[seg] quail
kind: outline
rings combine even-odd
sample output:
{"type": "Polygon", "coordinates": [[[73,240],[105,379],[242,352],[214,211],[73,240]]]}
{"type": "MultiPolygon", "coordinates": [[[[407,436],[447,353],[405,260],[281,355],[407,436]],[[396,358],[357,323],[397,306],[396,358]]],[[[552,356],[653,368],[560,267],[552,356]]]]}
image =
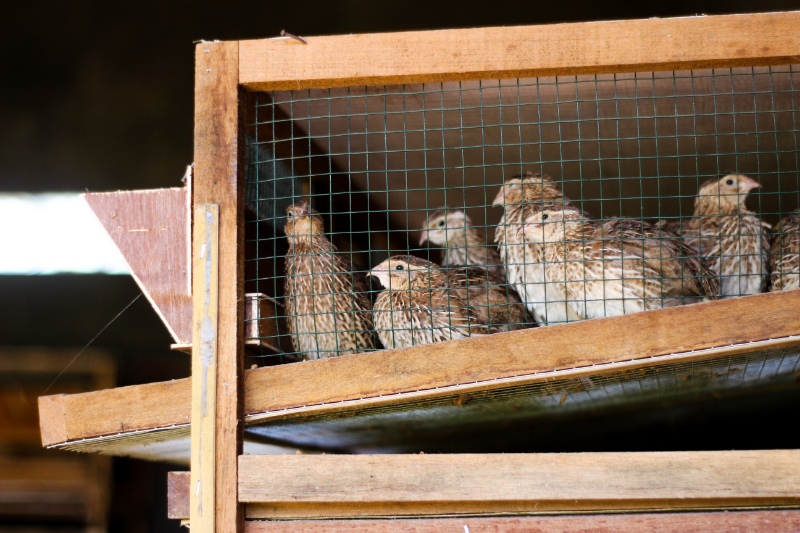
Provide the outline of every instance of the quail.
{"type": "Polygon", "coordinates": [[[699,252],[719,278],[720,297],[737,296],[764,292],[769,278],[769,258],[770,250],[768,230],[772,227],[744,205],[750,191],[761,186],[759,182],[747,176],[730,174],[719,178],[714,178],[702,184],[696,197],[693,217],[679,225],[669,226],[676,229],[690,246],[699,252]]]}
{"type": "Polygon", "coordinates": [[[783,218],[775,228],[773,236],[770,259],[771,277],[771,290],[775,291],[796,289],[800,288],[800,209],[783,218]]]}
{"type": "Polygon", "coordinates": [[[364,351],[374,347],[365,279],[362,274],[354,273],[349,260],[342,256],[325,235],[323,219],[306,201],[288,206],[286,223],[284,229],[290,245],[285,260],[285,307],[289,332],[295,351],[302,353],[307,360],[320,359],[364,351]]]}
{"type": "Polygon", "coordinates": [[[566,302],[565,298],[558,288],[546,283],[541,243],[526,242],[524,234],[519,230],[528,216],[539,211],[544,204],[561,203],[569,207],[569,201],[549,176],[529,172],[523,175],[515,176],[505,182],[494,200],[492,205],[504,207],[504,213],[495,231],[495,241],[499,248],[499,253],[504,266],[508,282],[514,286],[528,309],[540,325],[547,325],[580,319],[566,302]]]}
{"type": "Polygon", "coordinates": [[[494,274],[504,276],[503,266],[496,248],[487,246],[485,240],[473,223],[471,219],[464,211],[444,208],[435,211],[429,215],[421,232],[420,247],[426,242],[442,247],[442,258],[441,263],[442,267],[463,266],[475,266],[483,268],[494,274]]]}
{"type": "Polygon", "coordinates": [[[478,320],[473,310],[453,291],[449,290],[446,271],[433,263],[413,256],[400,255],[391,257],[375,267],[367,275],[376,278],[384,288],[374,300],[373,313],[376,331],[381,342],[387,348],[399,348],[463,338],[479,334],[489,334],[488,328],[478,320]]]}
{"type": "Polygon", "coordinates": [[[504,270],[497,250],[493,247],[487,247],[483,238],[473,224],[469,216],[463,211],[444,208],[433,212],[427,219],[421,235],[420,246],[426,242],[443,247],[442,266],[448,269],[448,282],[458,295],[472,307],[481,321],[489,326],[491,332],[508,331],[528,327],[529,321],[526,311],[515,289],[506,283],[504,270]]]}
{"type": "Polygon", "coordinates": [[[678,236],[659,227],[640,220],[616,218],[603,222],[590,219],[579,210],[559,204],[546,206],[526,219],[522,232],[528,240],[540,243],[544,251],[545,275],[547,280],[580,318],[600,318],[689,303],[705,298],[716,298],[718,290],[716,277],[678,236]]]}

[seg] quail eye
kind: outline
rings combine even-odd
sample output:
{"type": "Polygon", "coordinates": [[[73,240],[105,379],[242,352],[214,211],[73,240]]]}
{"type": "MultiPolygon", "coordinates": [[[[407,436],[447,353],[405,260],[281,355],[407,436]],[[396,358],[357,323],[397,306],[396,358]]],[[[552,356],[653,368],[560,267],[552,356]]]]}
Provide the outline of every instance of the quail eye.
{"type": "Polygon", "coordinates": [[[398,270],[402,270],[404,269],[403,265],[396,265],[395,269],[398,270]]]}
{"type": "Polygon", "coordinates": [[[443,227],[445,224],[444,220],[440,220],[438,224],[439,227],[443,227]]]}
{"type": "Polygon", "coordinates": [[[543,219],[541,220],[545,220],[549,218],[549,215],[547,214],[543,214],[541,218],[543,219]]]}
{"type": "Polygon", "coordinates": [[[729,179],[725,181],[726,185],[730,186],[734,184],[734,180],[733,179],[729,179]]]}
{"type": "Polygon", "coordinates": [[[293,218],[293,213],[294,212],[290,211],[288,212],[287,213],[287,218],[289,219],[293,218]]]}

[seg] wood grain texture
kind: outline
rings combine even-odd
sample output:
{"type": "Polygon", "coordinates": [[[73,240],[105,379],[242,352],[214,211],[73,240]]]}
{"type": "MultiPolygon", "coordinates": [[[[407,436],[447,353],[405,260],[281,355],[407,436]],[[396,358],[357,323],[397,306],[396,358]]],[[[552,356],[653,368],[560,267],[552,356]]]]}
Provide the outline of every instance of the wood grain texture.
{"type": "Polygon", "coordinates": [[[543,454],[363,455],[240,456],[239,499],[252,505],[248,507],[248,518],[265,518],[305,516],[380,516],[465,513],[603,511],[730,508],[800,505],[800,450],[751,451],[543,454]]]}
{"type": "Polygon", "coordinates": [[[167,480],[167,500],[168,504],[167,515],[169,519],[188,519],[190,510],[189,496],[190,490],[190,484],[191,472],[183,472],[175,471],[168,473],[167,480]]]}
{"type": "MultiPolygon", "coordinates": [[[[195,87],[195,135],[194,144],[195,164],[193,180],[193,205],[210,203],[219,205],[219,299],[217,361],[216,471],[225,474],[216,476],[215,500],[216,504],[215,532],[237,532],[243,529],[243,510],[236,497],[237,456],[242,453],[243,419],[244,291],[244,231],[241,226],[244,219],[244,150],[240,127],[238,53],[238,42],[199,43],[196,48],[195,87]]],[[[197,257],[199,250],[194,249],[192,257],[197,257]]]]}
{"type": "MultiPolygon", "coordinates": [[[[535,329],[399,350],[357,354],[338,358],[249,370],[245,374],[247,424],[313,410],[341,410],[451,394],[455,388],[476,390],[556,379],[563,375],[600,375],[620,370],[622,363],[635,369],[682,359],[705,359],[723,353],[739,353],[796,344],[794,336],[800,334],[800,315],[784,311],[800,307],[800,291],[785,291],[610,318],[535,329]],[[752,340],[777,339],[753,345],[752,340]]],[[[73,395],[63,395],[41,398],[43,443],[47,445],[187,423],[190,415],[190,384],[188,379],[73,395]]]]}
{"type": "Polygon", "coordinates": [[[477,79],[682,69],[710,66],[721,67],[778,64],[793,61],[800,53],[800,35],[795,31],[800,22],[800,12],[789,12],[562,24],[374,34],[360,34],[306,38],[306,45],[289,38],[240,41],[240,83],[251,90],[302,89],[316,87],[411,83],[477,79]]]}
{"type": "Polygon", "coordinates": [[[204,533],[213,533],[215,529],[216,436],[217,414],[218,331],[219,255],[219,207],[215,204],[196,204],[194,213],[193,270],[193,340],[192,363],[191,466],[191,490],[190,503],[191,507],[190,518],[196,529],[204,533]]]}
{"type": "Polygon", "coordinates": [[[762,533],[783,533],[800,530],[800,511],[794,510],[760,511],[622,514],[612,515],[493,517],[487,518],[474,517],[464,518],[356,520],[320,521],[302,520],[289,522],[283,521],[246,521],[245,533],[275,533],[279,532],[300,533],[322,532],[327,533],[354,533],[358,532],[385,533],[437,533],[441,532],[466,533],[637,533],[656,530],[661,533],[749,533],[755,531],[762,533]]]}
{"type": "Polygon", "coordinates": [[[189,217],[186,208],[188,193],[187,188],[167,188],[163,189],[98,193],[89,193],[82,195],[123,255],[131,270],[133,277],[164,323],[174,340],[179,343],[190,342],[192,334],[191,323],[191,296],[188,289],[189,267],[187,252],[189,217]]]}

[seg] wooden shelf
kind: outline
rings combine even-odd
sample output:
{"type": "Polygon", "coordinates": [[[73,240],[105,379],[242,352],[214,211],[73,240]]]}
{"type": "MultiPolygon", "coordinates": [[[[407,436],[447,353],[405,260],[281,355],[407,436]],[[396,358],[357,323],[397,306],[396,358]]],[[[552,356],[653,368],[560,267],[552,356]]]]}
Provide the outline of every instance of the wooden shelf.
{"type": "MultiPolygon", "coordinates": [[[[543,415],[560,416],[604,406],[645,404],[654,399],[663,403],[724,393],[751,394],[797,386],[796,374],[800,368],[800,314],[788,311],[800,308],[800,291],[785,291],[551,327],[532,329],[399,350],[386,350],[309,362],[254,369],[245,372],[245,423],[251,441],[265,440],[296,446],[343,451],[403,451],[420,444],[403,431],[411,425],[424,440],[426,427],[438,428],[429,437],[440,438],[443,431],[474,430],[499,424],[519,424],[543,415]]],[[[81,394],[40,397],[40,409],[43,443],[50,447],[170,461],[186,461],[189,452],[190,382],[186,379],[81,394]]]]}

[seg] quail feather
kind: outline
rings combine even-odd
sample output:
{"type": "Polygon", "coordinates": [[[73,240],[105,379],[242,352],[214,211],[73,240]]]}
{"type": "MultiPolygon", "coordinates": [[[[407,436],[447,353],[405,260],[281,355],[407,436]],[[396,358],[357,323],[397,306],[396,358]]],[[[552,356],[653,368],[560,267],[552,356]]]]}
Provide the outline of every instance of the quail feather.
{"type": "Polygon", "coordinates": [[[546,282],[542,247],[540,243],[526,241],[524,234],[520,231],[525,219],[542,208],[544,204],[562,203],[569,206],[569,201],[549,176],[529,172],[511,178],[504,183],[494,200],[493,205],[503,207],[504,213],[495,230],[495,238],[508,282],[515,287],[523,302],[540,325],[547,325],[581,319],[566,302],[562,293],[557,288],[546,282]]]}
{"type": "Polygon", "coordinates": [[[479,321],[474,311],[448,285],[447,272],[433,263],[413,256],[399,255],[389,258],[372,269],[368,274],[378,280],[384,288],[375,299],[373,313],[376,331],[381,342],[387,348],[399,348],[463,338],[479,334],[489,334],[489,329],[479,321]]]}
{"type": "Polygon", "coordinates": [[[772,238],[772,243],[770,259],[771,275],[771,290],[775,291],[796,289],[800,288],[800,209],[782,219],[775,228],[772,238]]]}
{"type": "Polygon", "coordinates": [[[470,218],[464,211],[444,208],[433,212],[427,219],[421,235],[420,246],[426,242],[443,247],[442,264],[447,270],[449,284],[461,298],[472,307],[480,320],[489,326],[491,332],[509,331],[528,327],[530,321],[515,289],[506,282],[504,269],[497,251],[494,247],[487,247],[485,241],[473,224],[470,218]]]}
{"type": "Polygon", "coordinates": [[[698,251],[719,278],[720,296],[725,297],[762,293],[766,290],[769,274],[770,245],[768,231],[772,227],[745,206],[749,192],[761,186],[757,180],[744,175],[729,174],[720,178],[710,179],[700,186],[695,202],[693,218],[668,227],[678,231],[688,245],[698,251]]]}
{"type": "Polygon", "coordinates": [[[372,327],[364,275],[354,272],[350,263],[326,237],[323,219],[306,201],[288,206],[286,223],[284,229],[290,245],[285,260],[285,307],[289,332],[295,351],[302,353],[306,359],[319,359],[359,352],[373,348],[372,327]]]}
{"type": "Polygon", "coordinates": [[[601,318],[690,303],[705,298],[716,298],[718,287],[716,277],[676,234],[640,220],[617,218],[603,222],[590,219],[577,209],[560,204],[544,206],[542,210],[527,217],[522,231],[529,241],[540,243],[543,249],[546,279],[580,318],[601,318]]]}

